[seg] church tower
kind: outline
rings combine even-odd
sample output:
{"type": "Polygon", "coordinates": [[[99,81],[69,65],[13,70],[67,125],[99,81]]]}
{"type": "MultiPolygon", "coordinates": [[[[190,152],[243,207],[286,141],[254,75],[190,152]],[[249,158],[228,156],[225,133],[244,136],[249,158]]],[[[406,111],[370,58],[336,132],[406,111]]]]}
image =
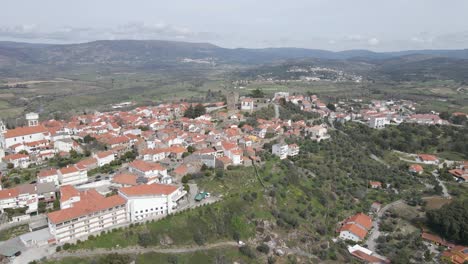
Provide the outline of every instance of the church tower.
{"type": "Polygon", "coordinates": [[[29,127],[38,126],[39,124],[39,115],[36,113],[33,112],[26,114],[26,118],[29,127]]]}

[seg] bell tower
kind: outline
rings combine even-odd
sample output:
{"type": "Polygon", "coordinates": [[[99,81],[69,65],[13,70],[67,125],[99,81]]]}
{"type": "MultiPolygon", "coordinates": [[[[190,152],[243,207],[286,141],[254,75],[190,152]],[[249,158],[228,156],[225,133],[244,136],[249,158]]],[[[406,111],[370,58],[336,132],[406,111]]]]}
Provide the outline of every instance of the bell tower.
{"type": "Polygon", "coordinates": [[[26,119],[28,123],[28,125],[29,127],[38,126],[39,122],[39,115],[36,113],[33,112],[26,114],[26,119]]]}

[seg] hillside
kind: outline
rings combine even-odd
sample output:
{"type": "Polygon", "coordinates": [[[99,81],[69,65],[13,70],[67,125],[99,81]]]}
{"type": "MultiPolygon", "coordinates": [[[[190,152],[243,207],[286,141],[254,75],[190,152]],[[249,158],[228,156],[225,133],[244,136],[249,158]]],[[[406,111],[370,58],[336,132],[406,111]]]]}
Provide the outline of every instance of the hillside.
{"type": "Polygon", "coordinates": [[[124,70],[149,71],[160,69],[168,70],[181,68],[202,68],[210,70],[215,66],[230,66],[234,65],[243,66],[279,64],[286,62],[306,61],[311,60],[314,65],[331,67],[357,73],[375,79],[411,80],[442,79],[452,79],[462,82],[467,79],[468,59],[468,50],[428,50],[379,53],[365,50],[353,50],[337,52],[323,50],[294,48],[238,49],[228,49],[205,43],[197,43],[151,40],[140,41],[132,40],[107,40],[78,44],[61,45],[20,43],[10,42],[0,42],[0,76],[7,77],[26,77],[25,73],[39,77],[65,72],[81,71],[85,68],[89,70],[93,65],[98,71],[118,72],[124,70]]]}

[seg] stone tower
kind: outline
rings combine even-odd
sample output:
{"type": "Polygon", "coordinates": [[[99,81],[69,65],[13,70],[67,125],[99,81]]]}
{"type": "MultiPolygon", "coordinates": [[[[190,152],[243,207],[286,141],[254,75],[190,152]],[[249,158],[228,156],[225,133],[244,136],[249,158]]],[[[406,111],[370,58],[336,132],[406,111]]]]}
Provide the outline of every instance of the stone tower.
{"type": "Polygon", "coordinates": [[[230,110],[235,110],[237,109],[237,105],[239,101],[239,93],[234,91],[228,91],[225,96],[226,96],[227,105],[227,109],[230,110]]]}

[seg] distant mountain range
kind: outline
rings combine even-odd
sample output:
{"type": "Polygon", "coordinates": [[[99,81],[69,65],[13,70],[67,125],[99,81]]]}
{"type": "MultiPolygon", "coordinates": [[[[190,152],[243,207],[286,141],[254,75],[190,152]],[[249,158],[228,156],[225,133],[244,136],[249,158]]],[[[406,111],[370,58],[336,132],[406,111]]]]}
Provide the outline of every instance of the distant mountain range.
{"type": "MultiPolygon", "coordinates": [[[[432,75],[438,75],[433,70],[439,71],[445,74],[455,67],[465,71],[468,67],[468,49],[460,50],[414,50],[394,52],[374,52],[366,50],[352,50],[336,52],[324,50],[295,48],[235,49],[228,49],[205,43],[193,43],[155,40],[106,40],[79,44],[58,45],[54,44],[36,44],[9,42],[0,42],[0,75],[18,74],[18,70],[29,70],[40,66],[40,70],[46,70],[53,71],[59,68],[82,67],[93,65],[97,66],[102,65],[111,66],[145,68],[155,68],[179,64],[186,58],[194,60],[205,60],[218,64],[231,64],[246,65],[267,64],[280,61],[310,59],[346,61],[347,64],[352,63],[367,64],[396,73],[406,70],[432,75]]],[[[464,75],[460,78],[465,79],[464,75]]]]}

